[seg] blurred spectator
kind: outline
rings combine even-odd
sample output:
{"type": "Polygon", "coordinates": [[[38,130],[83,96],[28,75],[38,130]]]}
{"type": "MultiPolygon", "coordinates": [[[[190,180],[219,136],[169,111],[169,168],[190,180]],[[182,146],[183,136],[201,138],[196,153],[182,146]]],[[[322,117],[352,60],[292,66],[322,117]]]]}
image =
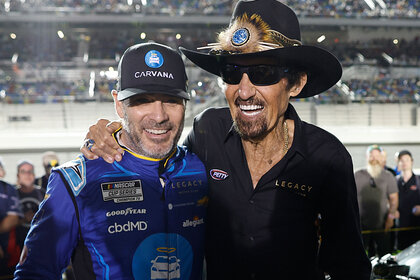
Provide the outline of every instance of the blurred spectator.
{"type": "Polygon", "coordinates": [[[14,249],[16,242],[16,236],[14,228],[18,224],[19,218],[22,214],[20,208],[19,200],[17,192],[15,188],[9,184],[1,180],[0,181],[0,279],[12,279],[13,277],[14,268],[19,259],[19,252],[14,249]]]}
{"type": "Polygon", "coordinates": [[[393,176],[396,176],[396,172],[395,172],[394,168],[392,168],[388,166],[387,165],[387,155],[386,150],[382,148],[382,160],[381,164],[385,170],[389,171],[393,176]]]}
{"type": "Polygon", "coordinates": [[[58,157],[55,152],[51,151],[46,151],[42,156],[42,161],[45,172],[45,174],[41,177],[37,178],[35,181],[35,185],[36,185],[40,186],[43,191],[46,192],[46,190],[48,182],[49,177],[51,173],[51,169],[59,165],[58,157]]]}
{"type": "MultiPolygon", "coordinates": [[[[401,169],[401,173],[397,178],[399,193],[399,202],[400,224],[400,228],[415,227],[420,227],[420,176],[413,174],[413,161],[412,154],[407,150],[403,150],[399,152],[398,157],[399,165],[401,169]]],[[[398,239],[398,248],[402,250],[406,248],[419,240],[420,240],[420,229],[411,230],[399,232],[398,239]]]]}
{"type": "Polygon", "coordinates": [[[6,174],[3,164],[2,159],[0,156],[0,179],[5,177],[5,172],[6,174]]]}
{"type": "Polygon", "coordinates": [[[355,175],[358,197],[362,231],[364,244],[370,258],[376,255],[380,257],[391,252],[391,243],[389,230],[394,224],[394,219],[398,217],[398,189],[395,177],[388,171],[383,168],[383,149],[377,145],[368,146],[367,153],[367,168],[356,171],[355,175]]]}
{"type": "Polygon", "coordinates": [[[17,169],[17,187],[19,199],[23,214],[23,218],[21,222],[16,229],[16,241],[20,251],[22,247],[23,249],[23,244],[30,227],[33,217],[37,211],[38,207],[44,196],[44,192],[40,186],[34,184],[35,179],[34,166],[31,162],[24,160],[18,164],[17,169]]]}

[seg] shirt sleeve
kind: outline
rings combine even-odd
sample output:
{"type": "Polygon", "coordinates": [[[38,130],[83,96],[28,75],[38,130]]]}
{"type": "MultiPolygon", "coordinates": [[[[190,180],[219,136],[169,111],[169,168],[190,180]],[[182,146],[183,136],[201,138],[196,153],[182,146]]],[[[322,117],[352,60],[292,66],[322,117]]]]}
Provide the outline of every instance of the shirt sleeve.
{"type": "Polygon", "coordinates": [[[50,179],[44,201],[40,204],[39,209],[33,219],[30,230],[25,241],[25,245],[28,249],[28,254],[26,259],[22,264],[18,264],[15,274],[15,279],[33,279],[53,280],[61,279],[61,275],[63,271],[68,265],[73,251],[76,246],[78,238],[78,224],[75,215],[75,210],[74,205],[58,172],[53,172],[50,179]]]}
{"type": "Polygon", "coordinates": [[[391,174],[386,174],[389,175],[387,179],[387,187],[388,185],[387,194],[389,196],[391,194],[399,192],[398,191],[398,187],[396,178],[391,174]]]}
{"type": "Polygon", "coordinates": [[[357,193],[351,158],[347,151],[343,147],[334,153],[331,158],[325,184],[323,187],[321,202],[321,214],[322,218],[321,225],[321,234],[322,238],[320,252],[320,263],[324,271],[329,273],[333,280],[348,280],[352,279],[365,280],[370,280],[371,265],[364,250],[361,236],[359,212],[358,208],[357,193]]]}
{"type": "Polygon", "coordinates": [[[9,187],[9,198],[7,201],[7,208],[6,214],[9,215],[17,215],[21,217],[23,217],[21,206],[19,200],[18,192],[17,191],[14,187],[10,186],[9,187]]]}

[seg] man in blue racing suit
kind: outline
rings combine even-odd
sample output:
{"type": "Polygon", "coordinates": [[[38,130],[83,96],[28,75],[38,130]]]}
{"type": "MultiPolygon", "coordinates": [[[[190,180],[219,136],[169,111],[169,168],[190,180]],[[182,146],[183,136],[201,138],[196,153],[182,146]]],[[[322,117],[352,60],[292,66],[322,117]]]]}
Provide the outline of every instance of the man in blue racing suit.
{"type": "MultiPolygon", "coordinates": [[[[181,56],[171,48],[156,43],[137,44],[127,49],[120,62],[118,69],[119,75],[118,90],[112,92],[117,113],[123,121],[123,127],[114,134],[114,138],[125,152],[124,160],[109,165],[102,159],[88,160],[83,156],[54,169],[49,180],[46,196],[33,220],[32,225],[25,242],[25,247],[15,274],[15,279],[58,279],[71,260],[76,279],[201,279],[202,274],[205,214],[207,198],[207,180],[204,167],[201,161],[184,147],[176,146],[183,128],[186,99],[190,99],[186,91],[187,78],[181,56]]],[[[90,149],[93,143],[88,141],[87,145],[90,149]]]]}

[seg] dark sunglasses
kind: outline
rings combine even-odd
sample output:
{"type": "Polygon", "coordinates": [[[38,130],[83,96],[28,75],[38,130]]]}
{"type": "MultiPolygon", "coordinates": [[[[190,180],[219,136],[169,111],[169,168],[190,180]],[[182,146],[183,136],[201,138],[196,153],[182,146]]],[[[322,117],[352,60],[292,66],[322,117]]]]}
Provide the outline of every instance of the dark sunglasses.
{"type": "Polygon", "coordinates": [[[220,71],[221,77],[225,83],[234,85],[239,84],[241,80],[244,73],[246,73],[252,83],[257,86],[263,86],[272,85],[280,81],[285,76],[289,69],[285,67],[281,67],[273,65],[259,65],[245,66],[241,66],[230,64],[225,64],[220,71]]]}

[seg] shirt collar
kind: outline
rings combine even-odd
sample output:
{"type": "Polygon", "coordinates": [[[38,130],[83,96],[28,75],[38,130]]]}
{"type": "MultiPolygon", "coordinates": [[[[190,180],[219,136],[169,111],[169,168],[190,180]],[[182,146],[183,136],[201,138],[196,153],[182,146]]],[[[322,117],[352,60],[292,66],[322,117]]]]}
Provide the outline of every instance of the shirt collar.
{"type": "MultiPolygon", "coordinates": [[[[291,103],[289,103],[287,109],[285,113],[286,119],[290,119],[294,120],[294,124],[295,124],[293,141],[291,149],[292,150],[300,153],[304,158],[306,154],[306,148],[304,140],[303,125],[302,126],[303,123],[297,113],[295,109],[291,103]]],[[[224,142],[226,143],[227,140],[231,137],[240,137],[239,135],[234,128],[234,125],[232,120],[232,125],[226,135],[224,142]]]]}

